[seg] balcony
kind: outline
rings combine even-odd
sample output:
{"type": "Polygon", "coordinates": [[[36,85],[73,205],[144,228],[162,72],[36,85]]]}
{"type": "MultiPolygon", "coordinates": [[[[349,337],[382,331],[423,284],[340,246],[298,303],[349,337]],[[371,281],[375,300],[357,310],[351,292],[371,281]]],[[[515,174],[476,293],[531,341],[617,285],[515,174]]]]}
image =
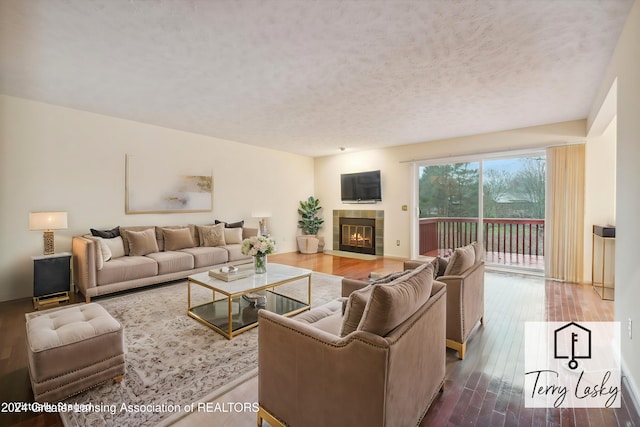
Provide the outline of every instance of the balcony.
{"type": "MultiPolygon", "coordinates": [[[[485,255],[485,261],[489,264],[533,270],[544,270],[544,219],[498,218],[484,218],[482,227],[485,255]]],[[[429,256],[446,256],[450,250],[470,243],[477,240],[478,226],[478,218],[421,218],[419,229],[420,255],[429,256]]]]}

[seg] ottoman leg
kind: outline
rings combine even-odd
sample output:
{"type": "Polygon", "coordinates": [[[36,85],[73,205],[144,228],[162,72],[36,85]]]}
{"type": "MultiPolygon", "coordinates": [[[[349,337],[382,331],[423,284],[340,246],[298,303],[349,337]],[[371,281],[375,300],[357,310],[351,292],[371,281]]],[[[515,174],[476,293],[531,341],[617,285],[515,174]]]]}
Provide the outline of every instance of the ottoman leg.
{"type": "Polygon", "coordinates": [[[122,375],[115,377],[114,380],[115,383],[119,383],[122,382],[123,379],[123,375],[122,375]]]}

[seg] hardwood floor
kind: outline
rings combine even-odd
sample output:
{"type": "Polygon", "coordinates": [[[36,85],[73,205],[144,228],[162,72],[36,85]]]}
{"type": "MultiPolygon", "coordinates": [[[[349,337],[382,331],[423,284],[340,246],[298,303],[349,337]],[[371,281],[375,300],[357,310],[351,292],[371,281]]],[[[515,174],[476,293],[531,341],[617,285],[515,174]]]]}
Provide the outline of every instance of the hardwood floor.
{"type": "MultiPolygon", "coordinates": [[[[473,332],[467,346],[467,356],[461,362],[453,351],[447,349],[447,374],[444,390],[435,400],[420,426],[461,426],[465,425],[488,426],[640,426],[640,418],[632,403],[628,388],[623,378],[622,407],[618,409],[532,409],[523,407],[523,365],[524,321],[604,321],[613,319],[613,302],[600,300],[596,293],[588,286],[546,281],[542,278],[500,273],[489,273],[486,285],[485,323],[473,332]]],[[[24,313],[33,311],[30,299],[0,303],[0,402],[30,402],[32,398],[26,364],[26,347],[24,329],[24,313]]],[[[286,253],[269,256],[269,262],[294,265],[325,273],[359,279],[367,278],[369,272],[386,273],[401,270],[403,260],[392,258],[364,260],[320,254],[308,255],[286,253]]],[[[62,426],[60,419],[56,414],[14,414],[0,413],[0,426],[62,426]]],[[[208,415],[186,419],[180,425],[211,425],[248,426],[255,425],[255,413],[228,415],[215,419],[208,415]]],[[[257,379],[246,382],[219,401],[257,402],[257,379]]]]}

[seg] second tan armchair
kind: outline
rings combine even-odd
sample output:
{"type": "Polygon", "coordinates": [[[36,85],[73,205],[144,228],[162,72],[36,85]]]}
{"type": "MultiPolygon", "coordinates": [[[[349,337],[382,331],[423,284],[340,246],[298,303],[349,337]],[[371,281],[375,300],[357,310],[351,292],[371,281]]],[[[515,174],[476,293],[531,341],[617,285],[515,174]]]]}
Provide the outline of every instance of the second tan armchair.
{"type": "MultiPolygon", "coordinates": [[[[447,347],[457,351],[460,359],[464,359],[468,337],[478,323],[484,324],[484,265],[478,245],[476,243],[456,249],[449,261],[443,275],[438,276],[436,280],[447,285],[447,306],[446,343],[447,347]]],[[[405,261],[404,266],[405,270],[414,268],[425,263],[424,261],[405,261]]]]}

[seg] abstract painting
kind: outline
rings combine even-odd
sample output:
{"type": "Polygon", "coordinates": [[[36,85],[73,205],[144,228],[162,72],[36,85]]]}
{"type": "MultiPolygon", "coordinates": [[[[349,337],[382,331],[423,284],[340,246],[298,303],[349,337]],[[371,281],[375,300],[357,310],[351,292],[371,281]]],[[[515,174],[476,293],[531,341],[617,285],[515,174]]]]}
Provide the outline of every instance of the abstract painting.
{"type": "Polygon", "coordinates": [[[149,159],[143,156],[127,155],[125,167],[125,212],[129,214],[152,213],[199,212],[213,211],[213,178],[211,173],[207,174],[187,173],[189,172],[168,161],[164,165],[156,159],[149,159]]]}

